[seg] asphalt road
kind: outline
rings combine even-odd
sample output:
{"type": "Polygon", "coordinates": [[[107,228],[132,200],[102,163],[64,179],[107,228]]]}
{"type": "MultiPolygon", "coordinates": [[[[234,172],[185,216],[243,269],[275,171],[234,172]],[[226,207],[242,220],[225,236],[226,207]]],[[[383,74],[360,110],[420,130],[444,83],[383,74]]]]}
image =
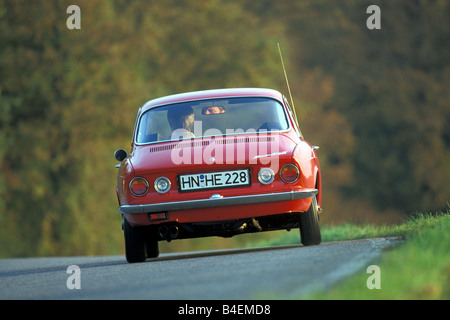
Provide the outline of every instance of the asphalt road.
{"type": "Polygon", "coordinates": [[[167,299],[171,300],[198,299],[206,300],[261,299],[277,299],[304,298],[313,291],[326,289],[353,273],[360,272],[365,273],[367,268],[379,257],[384,249],[394,246],[399,240],[394,238],[377,238],[375,239],[324,243],[314,247],[290,246],[169,254],[162,254],[158,259],[150,259],[143,263],[128,264],[123,256],[87,257],[67,257],[0,259],[0,299],[167,299]],[[66,272],[71,265],[79,266],[79,271],[66,272]],[[69,289],[67,282],[72,287],[78,284],[80,288],[69,289]]]}

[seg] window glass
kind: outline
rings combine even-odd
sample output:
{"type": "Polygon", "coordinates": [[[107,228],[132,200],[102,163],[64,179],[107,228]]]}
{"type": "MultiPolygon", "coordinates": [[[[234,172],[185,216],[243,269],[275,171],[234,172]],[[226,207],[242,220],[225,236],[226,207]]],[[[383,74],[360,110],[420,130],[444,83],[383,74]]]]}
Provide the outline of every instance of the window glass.
{"type": "Polygon", "coordinates": [[[136,139],[136,143],[144,143],[200,137],[246,133],[265,132],[287,130],[288,124],[283,106],[278,101],[268,98],[229,98],[223,99],[205,100],[168,105],[151,109],[144,113],[140,118],[136,139]]]}

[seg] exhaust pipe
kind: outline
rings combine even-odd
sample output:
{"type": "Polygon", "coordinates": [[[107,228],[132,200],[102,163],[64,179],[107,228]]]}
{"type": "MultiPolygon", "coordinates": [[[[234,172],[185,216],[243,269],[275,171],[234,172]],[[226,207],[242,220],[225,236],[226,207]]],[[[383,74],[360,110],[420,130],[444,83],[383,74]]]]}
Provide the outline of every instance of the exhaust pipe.
{"type": "Polygon", "coordinates": [[[160,226],[158,230],[159,234],[159,235],[162,239],[167,240],[169,237],[169,231],[167,227],[168,226],[163,225],[161,226],[160,226]]]}
{"type": "Polygon", "coordinates": [[[179,228],[176,226],[172,226],[168,227],[165,225],[161,225],[158,230],[159,236],[163,239],[168,241],[169,243],[172,239],[176,239],[177,238],[179,233],[179,228]]]}
{"type": "Polygon", "coordinates": [[[172,226],[169,228],[169,232],[171,239],[176,239],[178,236],[179,232],[179,228],[176,226],[172,226]]]}

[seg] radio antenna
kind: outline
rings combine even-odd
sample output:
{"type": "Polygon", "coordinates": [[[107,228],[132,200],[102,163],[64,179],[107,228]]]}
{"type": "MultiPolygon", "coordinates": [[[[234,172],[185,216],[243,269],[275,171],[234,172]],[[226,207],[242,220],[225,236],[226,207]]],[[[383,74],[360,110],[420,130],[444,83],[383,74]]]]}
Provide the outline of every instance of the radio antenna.
{"type": "Polygon", "coordinates": [[[284,64],[281,50],[280,45],[278,42],[278,48],[282,65],[283,71],[284,73],[287,86],[290,97],[291,102],[294,114],[297,119],[295,108],[292,96],[288,79],[286,71],[284,64]]]}
{"type": "MultiPolygon", "coordinates": [[[[288,79],[283,59],[281,50],[280,45],[281,44],[277,43],[282,66],[286,82],[290,98],[292,106],[292,108],[296,123],[297,123],[297,128],[298,126],[298,121],[295,108],[294,102],[292,96],[288,79]]],[[[301,136],[301,134],[300,129],[298,128],[300,133],[301,136]]]]}

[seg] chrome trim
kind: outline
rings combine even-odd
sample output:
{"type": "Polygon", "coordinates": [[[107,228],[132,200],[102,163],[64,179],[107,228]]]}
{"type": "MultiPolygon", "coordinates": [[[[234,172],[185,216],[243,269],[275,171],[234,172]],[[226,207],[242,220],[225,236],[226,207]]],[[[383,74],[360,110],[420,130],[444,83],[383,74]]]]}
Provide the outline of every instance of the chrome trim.
{"type": "Polygon", "coordinates": [[[283,201],[288,201],[311,198],[318,193],[318,189],[303,189],[300,191],[292,191],[276,193],[259,194],[251,195],[224,197],[221,198],[217,196],[206,199],[192,200],[172,202],[137,205],[123,205],[118,208],[119,211],[124,214],[132,214],[147,213],[163,211],[180,210],[204,208],[210,208],[224,206],[242,205],[247,204],[261,203],[283,201]]]}
{"type": "Polygon", "coordinates": [[[275,175],[274,171],[272,169],[265,167],[258,172],[258,176],[257,176],[260,183],[266,185],[270,184],[274,181],[275,175]],[[268,181],[264,181],[261,176],[265,173],[263,172],[268,172],[266,173],[270,174],[270,178],[268,181]]]}
{"type": "Polygon", "coordinates": [[[171,181],[167,178],[163,176],[159,177],[154,181],[154,188],[158,193],[162,194],[166,193],[170,190],[171,186],[171,181]],[[168,185],[167,189],[163,190],[160,190],[158,187],[158,182],[162,180],[164,180],[166,181],[168,185]]]}

